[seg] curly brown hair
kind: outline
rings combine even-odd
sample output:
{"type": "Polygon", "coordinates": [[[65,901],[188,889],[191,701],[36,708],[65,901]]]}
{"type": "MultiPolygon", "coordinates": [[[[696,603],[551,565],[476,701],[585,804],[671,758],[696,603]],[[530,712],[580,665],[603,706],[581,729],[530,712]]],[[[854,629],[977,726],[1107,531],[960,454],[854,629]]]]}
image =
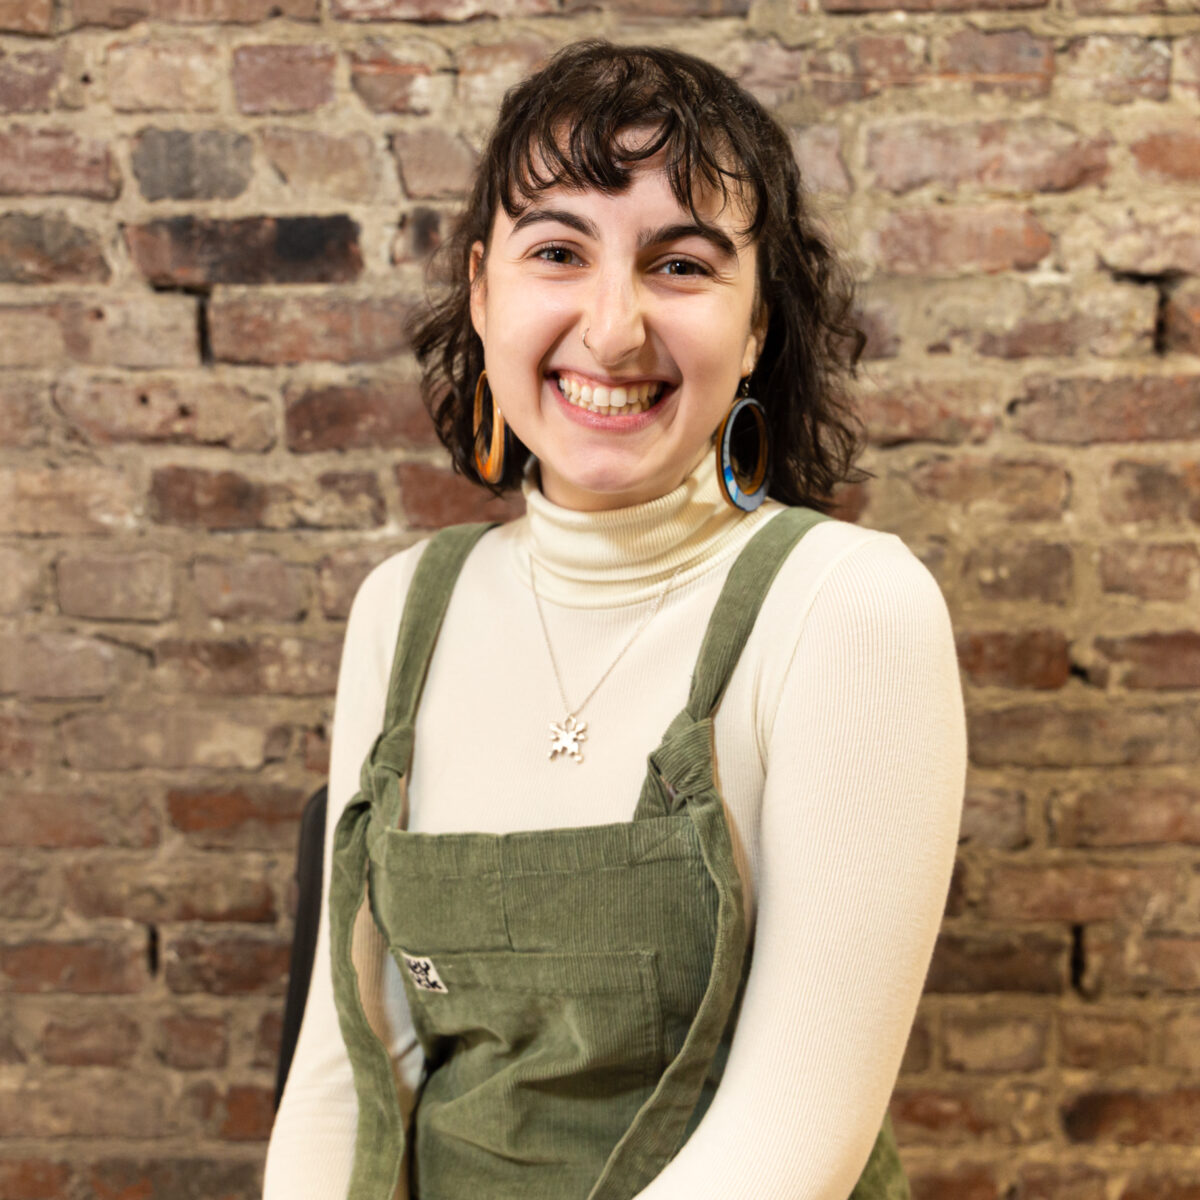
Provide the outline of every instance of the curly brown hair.
{"type": "Polygon", "coordinates": [[[430,276],[444,285],[439,298],[412,320],[412,343],[422,370],[422,390],[437,431],[460,473],[499,494],[518,485],[530,453],[508,429],[504,473],[494,486],[481,479],[473,459],[477,436],[485,450],[491,429],[473,430],[473,392],[484,363],[483,346],[471,323],[469,265],[473,243],[487,246],[498,204],[514,219],[541,192],[556,185],[618,193],[628,187],[639,162],[660,153],[676,200],[699,220],[694,197],[697,187],[735,195],[750,219],[742,235],[757,241],[758,296],[769,316],[763,348],[747,387],[767,411],[771,468],[768,494],[786,504],[831,511],[833,487],[869,477],[852,466],[862,447],[857,418],[846,403],[844,379],[854,376],[867,338],[853,321],[854,279],[813,218],[787,134],[758,101],[723,72],[702,59],[666,47],[626,46],[592,38],[563,47],[537,72],[508,92],[475,174],[467,206],[435,256],[430,276]],[[655,131],[632,147],[621,135],[635,127],[655,131]]]}

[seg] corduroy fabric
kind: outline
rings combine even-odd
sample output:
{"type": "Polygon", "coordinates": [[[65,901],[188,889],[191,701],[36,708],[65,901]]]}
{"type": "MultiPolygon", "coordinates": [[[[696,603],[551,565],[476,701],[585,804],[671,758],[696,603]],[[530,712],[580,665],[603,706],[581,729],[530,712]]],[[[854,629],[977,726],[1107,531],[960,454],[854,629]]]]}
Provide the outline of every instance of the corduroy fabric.
{"type": "MultiPolygon", "coordinates": [[[[731,569],[704,636],[686,705],[652,753],[633,822],[503,834],[414,834],[398,828],[416,707],[458,570],[487,526],[463,526],[439,532],[425,549],[409,590],[398,638],[383,729],[363,765],[360,793],[348,804],[336,830],[330,906],[335,999],[359,1099],[359,1125],[349,1200],[391,1200],[406,1143],[390,1060],[363,1013],[350,952],[351,932],[366,890],[374,920],[401,966],[414,1025],[426,1057],[426,1076],[412,1121],[411,1200],[572,1200],[630,1200],[660,1172],[697,1125],[720,1079],[748,966],[742,892],[721,797],[715,788],[711,720],[773,578],[792,547],[823,515],[791,508],[753,535],[731,569]]],[[[886,1118],[853,1200],[906,1200],[908,1189],[886,1118]]]]}

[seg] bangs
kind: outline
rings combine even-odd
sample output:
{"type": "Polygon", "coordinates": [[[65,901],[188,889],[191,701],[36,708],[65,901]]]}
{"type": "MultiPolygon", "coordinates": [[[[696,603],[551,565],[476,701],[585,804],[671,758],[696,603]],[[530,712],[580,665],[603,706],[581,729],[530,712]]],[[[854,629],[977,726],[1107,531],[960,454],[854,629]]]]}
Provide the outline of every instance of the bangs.
{"type": "Polygon", "coordinates": [[[712,81],[673,56],[655,54],[654,48],[640,48],[615,59],[610,54],[589,59],[576,46],[571,60],[556,72],[556,58],[533,78],[507,95],[497,130],[500,144],[494,146],[492,195],[513,219],[543,192],[553,187],[618,193],[628,188],[639,165],[659,155],[675,200],[701,224],[697,196],[719,193],[726,206],[732,200],[742,205],[750,220],[738,233],[749,240],[759,235],[767,217],[767,181],[754,159],[737,148],[755,144],[740,130],[729,127],[730,105],[718,81],[729,81],[714,69],[712,81]]]}

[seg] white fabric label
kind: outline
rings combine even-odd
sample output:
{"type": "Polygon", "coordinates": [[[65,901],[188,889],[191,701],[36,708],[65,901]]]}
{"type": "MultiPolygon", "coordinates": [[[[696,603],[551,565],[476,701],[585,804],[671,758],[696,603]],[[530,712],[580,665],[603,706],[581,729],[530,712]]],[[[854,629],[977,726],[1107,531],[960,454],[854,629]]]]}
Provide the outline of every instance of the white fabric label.
{"type": "Polygon", "coordinates": [[[417,989],[445,993],[449,991],[441,980],[431,959],[426,957],[413,956],[403,953],[403,959],[413,983],[417,989]]]}

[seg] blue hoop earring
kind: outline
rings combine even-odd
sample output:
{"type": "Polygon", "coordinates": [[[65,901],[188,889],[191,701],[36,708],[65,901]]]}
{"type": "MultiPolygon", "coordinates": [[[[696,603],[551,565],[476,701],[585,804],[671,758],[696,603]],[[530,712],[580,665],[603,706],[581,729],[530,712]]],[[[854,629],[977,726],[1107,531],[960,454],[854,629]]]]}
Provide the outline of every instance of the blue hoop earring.
{"type": "Polygon", "coordinates": [[[716,439],[718,479],[724,499],[734,508],[751,513],[762,504],[767,492],[768,434],[765,410],[758,401],[748,396],[738,395],[718,429],[716,439]],[[731,442],[736,420],[743,412],[749,412],[754,418],[758,431],[758,451],[757,460],[749,477],[739,479],[733,460],[731,442]]]}

